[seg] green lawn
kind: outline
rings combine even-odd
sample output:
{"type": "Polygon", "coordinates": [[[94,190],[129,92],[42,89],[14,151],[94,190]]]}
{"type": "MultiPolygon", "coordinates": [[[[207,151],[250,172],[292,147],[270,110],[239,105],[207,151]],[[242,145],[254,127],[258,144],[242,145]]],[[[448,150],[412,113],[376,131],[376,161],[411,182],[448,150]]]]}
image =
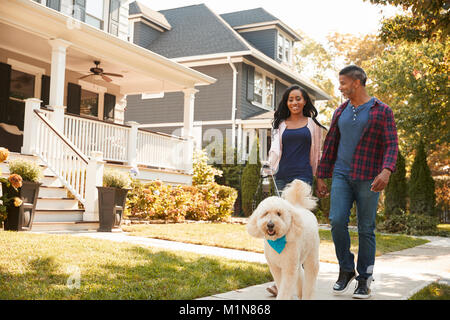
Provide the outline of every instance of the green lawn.
{"type": "Polygon", "coordinates": [[[436,283],[432,283],[421,290],[408,299],[411,300],[450,300],[450,286],[448,285],[436,283]]]}
{"type": "Polygon", "coordinates": [[[166,251],[123,243],[65,235],[48,235],[0,231],[0,299],[194,299],[266,282],[272,280],[267,266],[263,264],[242,262],[212,257],[206,257],[191,253],[166,251]],[[79,285],[77,288],[77,272],[79,272],[79,285]]]}
{"type": "MultiPolygon", "coordinates": [[[[191,243],[258,252],[263,252],[263,240],[254,238],[249,235],[246,230],[246,225],[221,223],[180,223],[178,224],[153,224],[145,225],[139,224],[128,226],[122,226],[123,231],[129,232],[133,236],[138,236],[191,243]]],[[[377,234],[376,238],[377,244],[377,255],[381,255],[385,253],[402,250],[429,242],[427,240],[403,235],[387,235],[377,234]]],[[[320,251],[320,261],[327,262],[337,263],[330,230],[319,230],[321,240],[320,251]]],[[[358,236],[356,232],[350,232],[352,240],[352,251],[357,253],[358,247],[358,236]]]]}

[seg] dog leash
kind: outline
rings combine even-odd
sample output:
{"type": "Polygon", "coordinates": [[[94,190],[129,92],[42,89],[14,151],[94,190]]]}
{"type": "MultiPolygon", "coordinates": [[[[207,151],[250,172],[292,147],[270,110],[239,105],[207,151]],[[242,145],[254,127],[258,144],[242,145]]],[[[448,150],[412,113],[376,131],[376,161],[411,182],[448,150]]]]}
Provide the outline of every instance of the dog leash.
{"type": "MultiPolygon", "coordinates": [[[[276,196],[280,197],[280,193],[276,184],[275,178],[269,165],[266,164],[261,167],[260,173],[260,177],[257,189],[254,195],[252,203],[252,211],[256,210],[257,204],[257,198],[265,179],[269,177],[271,177],[275,189],[276,195],[276,196]],[[270,170],[271,174],[267,174],[267,170],[268,171],[270,170]]],[[[265,184],[270,184],[270,180],[269,182],[265,184]]]]}

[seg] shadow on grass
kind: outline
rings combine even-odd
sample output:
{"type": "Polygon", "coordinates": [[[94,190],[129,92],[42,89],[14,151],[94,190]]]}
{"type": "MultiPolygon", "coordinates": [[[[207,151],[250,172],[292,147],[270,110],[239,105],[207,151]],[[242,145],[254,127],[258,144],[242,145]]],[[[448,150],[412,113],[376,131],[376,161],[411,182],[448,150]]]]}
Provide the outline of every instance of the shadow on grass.
{"type": "Polygon", "coordinates": [[[114,299],[150,299],[161,300],[194,299],[249,286],[271,280],[270,273],[266,265],[249,263],[188,254],[180,254],[162,251],[155,252],[147,248],[139,247],[119,248],[114,254],[119,257],[123,256],[127,258],[108,261],[97,257],[92,263],[82,263],[78,265],[80,272],[79,288],[71,288],[67,285],[70,275],[66,271],[66,265],[77,265],[77,261],[65,261],[58,264],[53,257],[42,257],[31,260],[19,267],[23,272],[12,272],[0,268],[0,299],[114,299]]]}

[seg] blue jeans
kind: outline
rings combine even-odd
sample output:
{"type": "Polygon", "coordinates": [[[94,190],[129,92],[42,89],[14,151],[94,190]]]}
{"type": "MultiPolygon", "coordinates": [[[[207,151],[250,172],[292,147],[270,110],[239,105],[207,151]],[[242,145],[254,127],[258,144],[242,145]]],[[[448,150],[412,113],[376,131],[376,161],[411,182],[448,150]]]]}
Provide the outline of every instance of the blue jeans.
{"type": "Polygon", "coordinates": [[[312,182],[310,179],[298,176],[294,176],[296,177],[282,178],[275,178],[275,182],[277,187],[280,194],[280,196],[282,191],[286,186],[286,185],[292,182],[293,180],[298,179],[303,181],[307,183],[312,186],[312,182]]]}
{"type": "Polygon", "coordinates": [[[375,223],[379,194],[378,192],[370,191],[372,180],[364,181],[357,181],[351,180],[348,176],[335,172],[332,178],[330,212],[329,217],[331,225],[331,231],[337,258],[339,262],[340,269],[344,271],[350,272],[355,269],[354,256],[350,249],[351,242],[348,227],[350,211],[356,200],[359,244],[357,264],[358,280],[362,278],[366,279],[372,275],[375,259],[376,248],[375,231],[375,223]]]}

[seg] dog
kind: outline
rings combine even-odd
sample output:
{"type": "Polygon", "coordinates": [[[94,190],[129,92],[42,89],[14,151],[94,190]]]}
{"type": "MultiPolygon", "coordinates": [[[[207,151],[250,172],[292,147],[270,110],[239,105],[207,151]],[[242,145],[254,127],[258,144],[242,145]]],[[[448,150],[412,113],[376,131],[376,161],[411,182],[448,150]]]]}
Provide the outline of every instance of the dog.
{"type": "Polygon", "coordinates": [[[311,211],[316,205],[317,199],[312,196],[310,185],[300,180],[295,179],[283,191],[281,197],[272,196],[263,200],[249,218],[247,226],[247,230],[250,235],[257,238],[264,238],[264,252],[269,268],[274,279],[278,293],[277,300],[292,300],[296,294],[299,299],[312,299],[319,270],[319,246],[320,242],[317,219],[311,211]]]}

